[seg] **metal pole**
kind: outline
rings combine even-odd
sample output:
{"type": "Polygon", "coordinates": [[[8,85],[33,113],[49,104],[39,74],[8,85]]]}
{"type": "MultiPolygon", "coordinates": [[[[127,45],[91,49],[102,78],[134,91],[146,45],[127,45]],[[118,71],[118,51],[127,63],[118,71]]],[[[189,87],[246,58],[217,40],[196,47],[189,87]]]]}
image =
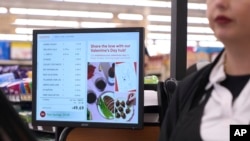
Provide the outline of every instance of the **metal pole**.
{"type": "Polygon", "coordinates": [[[170,76],[171,78],[175,78],[176,80],[180,80],[184,78],[186,74],[186,70],[187,52],[187,7],[188,3],[187,0],[172,0],[171,17],[171,45],[170,64],[170,76]]]}

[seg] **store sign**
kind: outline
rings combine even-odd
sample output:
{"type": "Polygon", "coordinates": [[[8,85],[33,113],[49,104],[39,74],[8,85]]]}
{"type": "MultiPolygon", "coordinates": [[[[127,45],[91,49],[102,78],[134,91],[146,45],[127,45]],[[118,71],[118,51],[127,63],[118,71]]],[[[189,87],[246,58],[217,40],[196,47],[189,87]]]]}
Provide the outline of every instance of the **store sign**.
{"type": "Polygon", "coordinates": [[[32,58],[32,46],[31,42],[11,42],[11,56],[10,54],[11,59],[26,60],[31,60],[32,58]]]}

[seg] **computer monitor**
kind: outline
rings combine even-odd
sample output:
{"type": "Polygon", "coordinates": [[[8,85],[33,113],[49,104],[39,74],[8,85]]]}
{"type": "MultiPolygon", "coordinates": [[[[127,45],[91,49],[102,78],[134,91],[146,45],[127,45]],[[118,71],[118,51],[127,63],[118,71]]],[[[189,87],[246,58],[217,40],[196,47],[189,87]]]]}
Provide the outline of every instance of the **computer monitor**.
{"type": "Polygon", "coordinates": [[[45,125],[65,127],[92,127],[115,128],[128,128],[141,129],[143,126],[143,93],[144,35],[144,28],[140,27],[128,27],[126,28],[100,28],[78,29],[68,29],[36,30],[33,31],[33,77],[32,83],[33,87],[32,107],[32,122],[36,125],[45,125]]]}

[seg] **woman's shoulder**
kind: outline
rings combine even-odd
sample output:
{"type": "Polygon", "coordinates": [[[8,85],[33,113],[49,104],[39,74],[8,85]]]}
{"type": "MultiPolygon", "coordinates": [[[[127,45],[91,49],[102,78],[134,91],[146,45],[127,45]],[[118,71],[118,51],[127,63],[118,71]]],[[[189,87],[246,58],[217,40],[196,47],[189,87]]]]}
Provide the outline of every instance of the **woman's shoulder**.
{"type": "Polygon", "coordinates": [[[208,83],[208,79],[210,72],[211,68],[211,64],[209,64],[198,70],[197,71],[192,73],[184,78],[180,81],[178,83],[177,89],[177,93],[176,93],[181,101],[188,99],[191,95],[195,94],[195,92],[199,89],[203,89],[203,86],[205,89],[205,85],[208,83]]]}

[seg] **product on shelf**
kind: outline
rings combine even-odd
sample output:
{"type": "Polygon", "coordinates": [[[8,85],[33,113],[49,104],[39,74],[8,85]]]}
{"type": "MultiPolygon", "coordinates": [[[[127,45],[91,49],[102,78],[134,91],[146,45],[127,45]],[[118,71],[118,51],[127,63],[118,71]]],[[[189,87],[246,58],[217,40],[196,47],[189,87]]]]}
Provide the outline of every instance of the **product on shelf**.
{"type": "Polygon", "coordinates": [[[25,101],[31,101],[32,95],[31,96],[32,90],[32,83],[31,79],[27,78],[28,79],[23,79],[8,81],[4,81],[6,82],[1,83],[0,88],[5,94],[9,100],[14,102],[25,101]]]}
{"type": "Polygon", "coordinates": [[[8,41],[0,41],[0,59],[3,60],[9,60],[10,58],[10,42],[8,41]]]}

